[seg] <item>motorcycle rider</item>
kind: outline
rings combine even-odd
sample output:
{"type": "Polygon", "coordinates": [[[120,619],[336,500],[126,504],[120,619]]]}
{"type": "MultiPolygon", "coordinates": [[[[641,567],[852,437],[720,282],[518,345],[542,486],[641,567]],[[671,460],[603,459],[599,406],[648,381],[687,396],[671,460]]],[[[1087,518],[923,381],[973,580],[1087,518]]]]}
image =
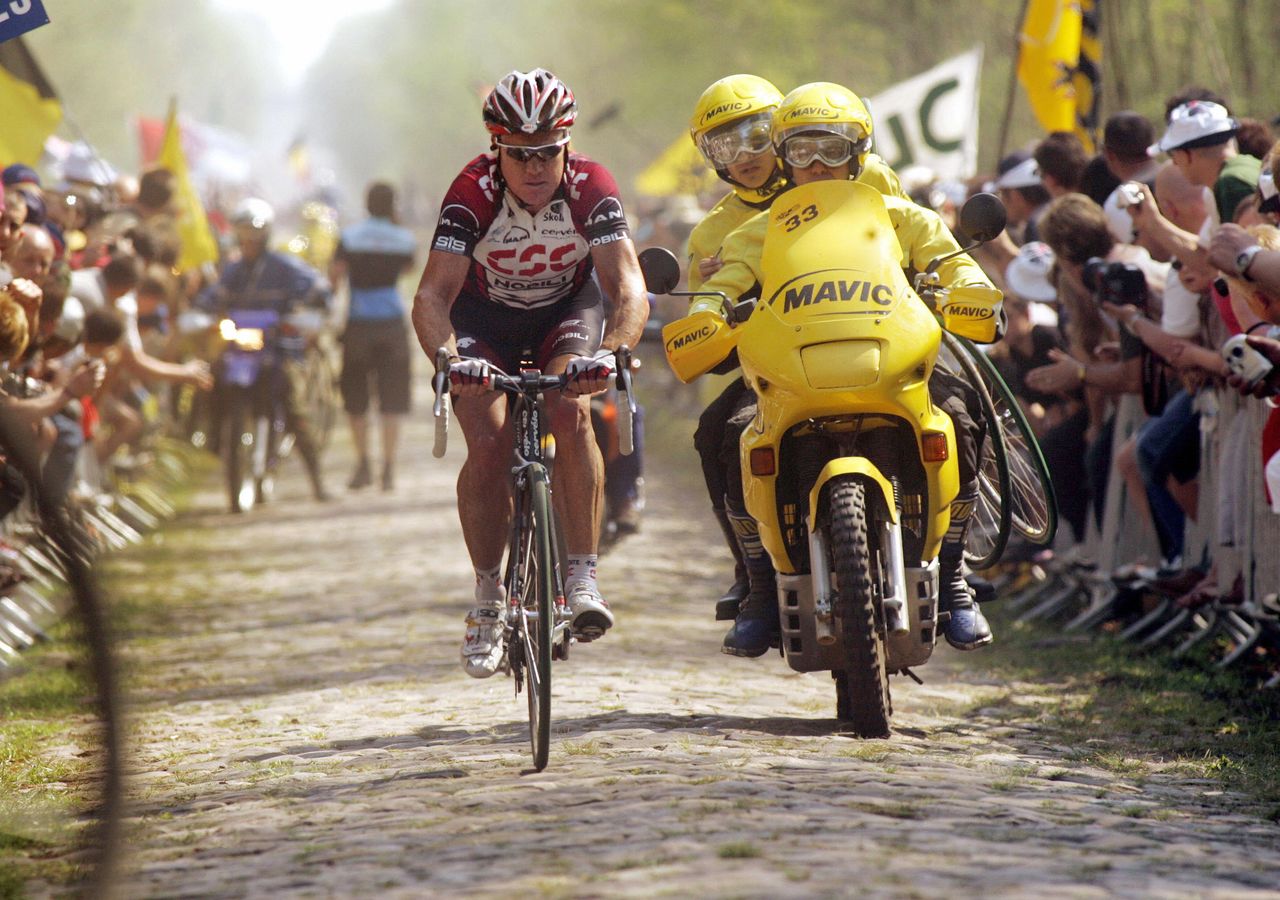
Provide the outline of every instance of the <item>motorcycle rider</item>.
{"type": "MultiPolygon", "coordinates": [[[[813,83],[800,86],[784,97],[772,116],[771,139],[788,179],[796,186],[827,179],[856,179],[869,154],[873,123],[860,99],[851,90],[832,83],[813,83]]],[[[964,380],[936,367],[930,381],[931,398],[954,419],[960,474],[960,492],[951,505],[951,522],[940,551],[940,610],[951,613],[943,634],[957,649],[975,649],[992,641],[990,629],[962,575],[964,540],[977,495],[977,467],[985,427],[975,394],[964,380]]],[[[729,416],[720,459],[729,470],[727,508],[748,572],[749,590],[736,622],[725,637],[722,651],[732,655],[753,657],[765,654],[778,635],[774,571],[743,500],[739,452],[740,434],[755,415],[755,394],[745,390],[729,416]]],[[[721,254],[722,265],[702,286],[705,291],[720,291],[733,298],[757,296],[764,278],[760,263],[769,216],[759,214],[725,238],[721,254]]],[[[931,261],[960,249],[952,234],[936,213],[908,201],[885,195],[884,202],[900,244],[903,268],[923,271],[931,261]]],[[[969,255],[959,255],[941,264],[938,271],[944,286],[992,285],[969,255]]],[[[699,298],[690,311],[720,311],[719,298],[699,298]]]]}
{"type": "Polygon", "coordinates": [[[501,610],[505,599],[500,569],[511,513],[509,482],[511,441],[505,396],[492,392],[491,366],[513,374],[525,349],[536,352],[535,364],[545,372],[570,376],[565,392],[545,395],[557,452],[553,491],[568,556],[565,591],[579,641],[601,637],[614,620],[596,582],[597,545],[602,509],[602,461],[591,427],[588,396],[605,388],[614,365],[613,350],[640,337],[648,308],[646,292],[617,187],[606,168],[567,147],[578,107],[569,88],[551,72],[540,68],[506,75],[486,98],[482,114],[491,138],[491,150],[470,162],[448,190],[413,307],[413,323],[423,350],[432,357],[442,345],[454,356],[448,372],[455,411],[469,450],[458,481],[458,513],[476,577],[476,605],[469,613],[461,653],[464,670],[477,679],[492,676],[501,661],[501,610]],[[601,292],[614,301],[607,317],[601,292]]]}
{"type": "MultiPolygon", "coordinates": [[[[693,229],[689,238],[688,289],[699,290],[704,281],[721,268],[724,240],[730,233],[769,207],[777,195],[791,185],[769,138],[773,114],[784,95],[768,80],[751,74],[735,74],[718,80],[707,87],[697,101],[690,123],[691,138],[708,164],[732,188],[693,229]]],[[[727,473],[721,457],[728,417],[747,391],[743,378],[734,378],[701,414],[694,438],[714,513],[735,558],[735,582],[717,602],[717,620],[733,620],[750,590],[743,554],[725,506],[727,473]]],[[[878,155],[868,152],[855,179],[887,195],[909,199],[892,169],[878,155]]],[[[726,373],[736,368],[736,353],[714,371],[726,373]]]]}
{"type": "MultiPolygon", "coordinates": [[[[270,250],[269,245],[275,216],[272,207],[263,199],[251,197],[240,201],[230,218],[241,257],[226,266],[217,284],[209,287],[196,304],[222,317],[233,310],[274,310],[283,321],[289,314],[304,308],[326,309],[332,292],[324,277],[291,254],[270,250]]],[[[293,434],[316,500],[324,501],[330,498],[323,483],[319,454],[302,401],[304,380],[301,363],[301,339],[286,333],[278,337],[279,361],[285,394],[283,398],[287,427],[293,434]]],[[[222,404],[215,386],[215,403],[222,404]]]]}

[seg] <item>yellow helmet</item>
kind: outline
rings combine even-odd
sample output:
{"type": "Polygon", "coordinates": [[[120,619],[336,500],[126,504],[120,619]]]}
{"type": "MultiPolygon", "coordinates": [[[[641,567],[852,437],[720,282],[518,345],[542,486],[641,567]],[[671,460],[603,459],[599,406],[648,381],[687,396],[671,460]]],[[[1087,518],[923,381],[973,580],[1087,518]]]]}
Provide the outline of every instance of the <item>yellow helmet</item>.
{"type": "Polygon", "coordinates": [[[783,145],[790,137],[807,132],[829,133],[841,136],[853,143],[858,164],[854,174],[863,166],[870,150],[873,128],[871,116],[858,96],[843,86],[827,82],[816,82],[799,86],[785,96],[774,112],[772,123],[772,140],[779,157],[784,158],[783,145]]]}
{"type": "Polygon", "coordinates": [[[736,74],[721,79],[711,84],[700,96],[691,119],[690,132],[695,144],[700,144],[702,138],[711,130],[730,122],[760,113],[772,113],[783,98],[782,93],[771,82],[757,76],[746,74],[736,74]]]}

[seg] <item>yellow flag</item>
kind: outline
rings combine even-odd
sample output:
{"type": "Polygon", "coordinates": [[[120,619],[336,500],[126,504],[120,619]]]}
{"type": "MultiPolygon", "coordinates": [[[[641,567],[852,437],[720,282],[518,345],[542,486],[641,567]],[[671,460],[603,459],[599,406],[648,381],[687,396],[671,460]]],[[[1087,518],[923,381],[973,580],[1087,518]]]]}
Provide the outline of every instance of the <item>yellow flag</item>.
{"type": "Polygon", "coordinates": [[[174,174],[178,234],[182,244],[178,267],[180,271],[187,271],[218,260],[218,246],[208,222],[202,202],[191,180],[186,158],[181,143],[181,133],[177,118],[176,102],[171,102],[162,143],[157,159],[157,165],[166,168],[174,174]]]}
{"type": "Polygon", "coordinates": [[[635,185],[638,192],[645,195],[659,197],[678,195],[695,195],[714,190],[718,183],[717,176],[707,165],[689,135],[685,133],[664,150],[662,154],[636,177],[635,185]]]}
{"type": "Polygon", "coordinates": [[[1075,131],[1077,116],[1077,92],[1072,80],[1079,63],[1082,32],[1082,15],[1079,0],[1029,0],[1019,36],[1018,76],[1027,93],[1033,111],[1041,126],[1047,131],[1075,131]]]}
{"type": "Polygon", "coordinates": [[[39,160],[46,140],[55,130],[61,121],[63,113],[61,104],[54,90],[20,37],[0,43],[0,124],[0,167],[18,161],[33,165],[39,160]]]}

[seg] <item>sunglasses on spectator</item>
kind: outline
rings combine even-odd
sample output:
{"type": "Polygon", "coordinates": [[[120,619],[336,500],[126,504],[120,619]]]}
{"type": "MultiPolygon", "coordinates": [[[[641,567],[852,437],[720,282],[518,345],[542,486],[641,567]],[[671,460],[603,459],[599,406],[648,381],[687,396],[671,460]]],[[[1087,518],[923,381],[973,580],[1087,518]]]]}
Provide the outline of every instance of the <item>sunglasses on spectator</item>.
{"type": "Polygon", "coordinates": [[[496,146],[502,149],[510,158],[519,163],[524,164],[535,158],[547,163],[553,160],[560,154],[561,150],[569,141],[568,135],[551,144],[530,147],[530,146],[511,145],[496,141],[496,146]]]}
{"type": "Polygon", "coordinates": [[[770,114],[754,116],[718,128],[699,139],[699,148],[707,159],[717,168],[724,168],[735,163],[744,156],[755,156],[770,148],[770,114]]]}
{"type": "Polygon", "coordinates": [[[849,161],[860,148],[852,141],[842,136],[832,135],[814,136],[800,135],[787,139],[783,146],[783,155],[787,163],[796,168],[806,168],[818,160],[830,167],[836,167],[849,161]]]}

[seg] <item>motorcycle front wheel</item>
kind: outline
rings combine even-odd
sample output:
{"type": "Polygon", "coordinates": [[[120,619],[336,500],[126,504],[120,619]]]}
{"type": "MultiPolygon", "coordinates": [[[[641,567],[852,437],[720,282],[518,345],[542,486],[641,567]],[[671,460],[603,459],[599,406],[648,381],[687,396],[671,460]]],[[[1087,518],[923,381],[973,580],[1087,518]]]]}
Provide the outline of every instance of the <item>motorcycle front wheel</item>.
{"type": "Polygon", "coordinates": [[[222,434],[220,444],[224,465],[224,471],[230,511],[234,513],[248,512],[254,506],[256,495],[253,467],[254,437],[254,420],[251,400],[247,392],[236,391],[229,397],[222,421],[222,434]]]}
{"type": "Polygon", "coordinates": [[[883,614],[878,601],[880,586],[884,582],[881,562],[872,541],[867,512],[867,493],[865,484],[857,478],[845,476],[833,479],[825,489],[826,513],[825,519],[837,591],[834,608],[838,631],[845,653],[846,668],[833,671],[837,692],[837,719],[848,723],[851,731],[859,737],[874,738],[888,737],[892,710],[886,665],[883,614]]]}

